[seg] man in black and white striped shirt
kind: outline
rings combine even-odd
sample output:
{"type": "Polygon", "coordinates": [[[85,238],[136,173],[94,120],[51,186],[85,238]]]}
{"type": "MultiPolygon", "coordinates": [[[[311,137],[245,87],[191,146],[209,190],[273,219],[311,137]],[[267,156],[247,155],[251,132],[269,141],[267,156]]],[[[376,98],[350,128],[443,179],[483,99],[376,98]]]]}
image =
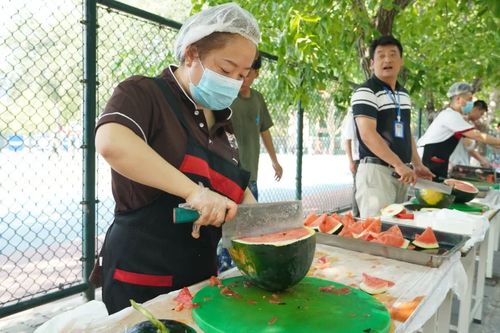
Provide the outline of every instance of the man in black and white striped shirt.
{"type": "Polygon", "coordinates": [[[392,36],[384,36],[373,41],[370,47],[370,61],[373,72],[372,77],[359,87],[352,96],[351,103],[355,120],[359,146],[360,164],[358,168],[356,182],[356,201],[358,205],[361,217],[375,216],[380,214],[380,209],[390,204],[404,202],[407,197],[408,184],[414,183],[417,177],[432,179],[432,173],[423,165],[417,152],[415,141],[412,135],[410,126],[411,118],[411,102],[408,92],[397,81],[398,74],[403,64],[403,49],[401,43],[392,36]],[[399,175],[399,179],[392,176],[393,171],[399,175]],[[413,169],[409,166],[411,162],[413,169]]]}

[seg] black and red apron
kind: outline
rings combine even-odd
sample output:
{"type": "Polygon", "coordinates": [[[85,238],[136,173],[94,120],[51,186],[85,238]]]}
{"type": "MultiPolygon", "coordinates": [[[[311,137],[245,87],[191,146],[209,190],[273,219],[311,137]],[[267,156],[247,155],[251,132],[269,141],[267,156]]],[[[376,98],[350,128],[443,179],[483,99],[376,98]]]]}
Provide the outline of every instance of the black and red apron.
{"type": "MultiPolygon", "coordinates": [[[[155,297],[199,282],[217,274],[217,262],[216,249],[221,236],[221,229],[211,226],[201,227],[200,238],[195,239],[191,236],[192,224],[173,224],[173,208],[185,201],[181,198],[164,192],[155,201],[145,207],[123,213],[117,213],[113,223],[107,232],[102,252],[103,260],[103,300],[110,314],[130,306],[130,299],[142,303],[155,297]]],[[[195,142],[176,99],[163,78],[153,78],[164,94],[170,107],[186,131],[188,139],[187,149],[179,170],[196,183],[202,182],[204,186],[231,199],[237,203],[241,203],[251,174],[231,162],[221,157],[195,142]]]]}
{"type": "Polygon", "coordinates": [[[458,144],[462,134],[455,134],[446,140],[442,142],[430,144],[425,145],[422,158],[422,163],[435,175],[434,180],[437,181],[447,178],[448,172],[449,162],[449,158],[455,149],[458,144]]]}

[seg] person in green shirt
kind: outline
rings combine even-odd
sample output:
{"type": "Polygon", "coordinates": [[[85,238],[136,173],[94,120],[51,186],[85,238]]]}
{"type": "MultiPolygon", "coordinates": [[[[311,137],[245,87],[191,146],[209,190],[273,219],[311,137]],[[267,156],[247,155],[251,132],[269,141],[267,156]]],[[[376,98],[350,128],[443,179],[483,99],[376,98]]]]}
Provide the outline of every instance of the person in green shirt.
{"type": "Polygon", "coordinates": [[[250,182],[248,186],[257,201],[258,195],[257,181],[260,150],[260,137],[262,141],[271,159],[275,174],[275,180],[279,181],[282,176],[283,170],[278,161],[272,139],[269,129],[274,125],[268,110],[267,105],[261,93],[251,87],[254,80],[258,77],[262,62],[262,56],[259,54],[252,66],[240,89],[238,96],[231,106],[233,113],[231,117],[232,122],[239,149],[240,159],[242,168],[251,172],[250,182]]]}

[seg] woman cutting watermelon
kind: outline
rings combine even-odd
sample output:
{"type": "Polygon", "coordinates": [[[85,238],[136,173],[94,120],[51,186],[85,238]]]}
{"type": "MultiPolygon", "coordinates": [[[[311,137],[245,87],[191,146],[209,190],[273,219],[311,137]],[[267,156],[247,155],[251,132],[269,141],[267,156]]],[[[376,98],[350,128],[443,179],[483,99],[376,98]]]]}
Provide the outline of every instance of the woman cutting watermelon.
{"type": "Polygon", "coordinates": [[[217,273],[216,248],[221,235],[220,224],[235,217],[238,203],[255,201],[247,188],[249,173],[239,168],[238,151],[230,120],[232,111],[228,107],[237,96],[239,89],[256,56],[260,33],[254,17],[233,2],[207,9],[187,19],[176,39],[175,52],[180,66],[171,65],[155,78],[135,76],[120,83],[115,90],[96,126],[96,149],[111,166],[113,195],[116,202],[114,222],[107,232],[102,252],[103,262],[103,300],[109,312],[114,313],[130,305],[130,298],[141,303],[157,296],[202,281],[217,273]],[[201,216],[194,224],[173,224],[172,209],[185,202],[200,212],[201,216]]]}

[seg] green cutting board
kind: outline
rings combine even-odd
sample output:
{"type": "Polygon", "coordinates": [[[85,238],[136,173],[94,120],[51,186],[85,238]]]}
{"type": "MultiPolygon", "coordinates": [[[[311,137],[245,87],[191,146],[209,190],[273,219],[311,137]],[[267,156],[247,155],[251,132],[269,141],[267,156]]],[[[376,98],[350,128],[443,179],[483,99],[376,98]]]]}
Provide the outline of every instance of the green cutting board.
{"type": "Polygon", "coordinates": [[[272,298],[272,293],[246,283],[243,276],[223,280],[222,283],[240,296],[229,296],[221,294],[221,288],[214,286],[207,286],[201,289],[195,296],[193,302],[198,303],[199,307],[193,309],[192,315],[198,326],[206,333],[305,333],[309,332],[314,333],[329,332],[327,333],[388,332],[391,324],[390,316],[385,306],[373,297],[360,290],[330,281],[317,278],[307,277],[298,284],[286,291],[277,293],[277,300],[272,298]],[[322,292],[319,288],[333,286],[332,292],[322,292]]]}
{"type": "Polygon", "coordinates": [[[487,205],[475,202],[470,202],[466,203],[452,203],[449,207],[449,209],[453,209],[465,212],[475,212],[482,213],[488,210],[489,208],[487,205]]]}

